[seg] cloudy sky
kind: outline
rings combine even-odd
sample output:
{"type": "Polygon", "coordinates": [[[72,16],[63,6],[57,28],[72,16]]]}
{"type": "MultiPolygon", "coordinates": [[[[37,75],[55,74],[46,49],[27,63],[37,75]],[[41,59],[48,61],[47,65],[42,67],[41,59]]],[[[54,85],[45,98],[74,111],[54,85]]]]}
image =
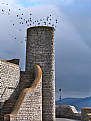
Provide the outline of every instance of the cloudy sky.
{"type": "Polygon", "coordinates": [[[21,67],[23,71],[24,69],[25,57],[25,48],[26,44],[25,42],[26,32],[26,28],[27,28],[26,24],[21,25],[19,24],[20,20],[17,18],[17,14],[21,17],[23,12],[25,18],[28,19],[31,12],[32,14],[32,19],[34,20],[38,19],[43,18],[45,19],[48,15],[52,14],[52,23],[57,17],[58,21],[57,27],[55,33],[55,47],[56,79],[56,98],[58,98],[60,94],[59,89],[62,88],[62,97],[82,97],[91,96],[91,0],[0,0],[0,59],[8,59],[17,58],[21,59],[21,67]],[[21,8],[21,10],[18,9],[21,8]]]}

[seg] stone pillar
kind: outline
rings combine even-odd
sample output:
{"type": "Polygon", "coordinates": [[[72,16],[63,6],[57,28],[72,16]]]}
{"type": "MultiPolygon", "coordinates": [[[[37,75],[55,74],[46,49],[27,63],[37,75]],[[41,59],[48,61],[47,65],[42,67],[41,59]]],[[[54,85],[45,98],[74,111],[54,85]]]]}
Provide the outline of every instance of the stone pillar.
{"type": "Polygon", "coordinates": [[[43,107],[42,111],[43,121],[54,121],[55,117],[55,69],[54,52],[54,29],[53,27],[43,26],[37,26],[39,27],[34,27],[28,28],[27,32],[27,36],[26,51],[26,71],[32,71],[35,63],[40,65],[42,69],[43,73],[43,75],[42,80],[43,78],[42,87],[42,101],[43,107]]]}

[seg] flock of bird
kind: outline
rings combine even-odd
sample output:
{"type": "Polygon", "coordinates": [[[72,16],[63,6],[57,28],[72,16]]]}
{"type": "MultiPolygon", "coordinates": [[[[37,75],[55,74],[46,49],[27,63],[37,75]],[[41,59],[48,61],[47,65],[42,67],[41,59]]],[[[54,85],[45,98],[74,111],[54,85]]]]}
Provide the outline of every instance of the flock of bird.
{"type": "MultiPolygon", "coordinates": [[[[24,24],[26,27],[27,28],[34,26],[50,26],[56,28],[56,25],[58,22],[57,18],[53,24],[52,21],[52,15],[47,16],[46,18],[42,18],[38,20],[37,18],[37,20],[33,20],[32,18],[32,14],[30,13],[29,12],[29,17],[30,18],[26,19],[24,14],[21,9],[20,7],[18,10],[19,12],[20,13],[15,15],[16,19],[15,17],[16,21],[18,18],[18,23],[15,22],[14,24],[14,20],[11,19],[10,21],[13,27],[14,26],[17,28],[15,29],[19,29],[18,30],[21,31],[23,30],[21,29],[24,24]],[[17,27],[15,26],[18,26],[16,24],[20,25],[19,26],[19,27],[17,27]],[[20,27],[21,26],[21,28],[18,28],[20,27]]],[[[9,7],[7,10],[7,15],[10,16],[12,11],[9,7]]],[[[6,11],[2,6],[1,10],[1,14],[3,14],[3,16],[6,12],[6,11]]],[[[4,5],[8,6],[8,4],[2,3],[2,5],[4,5]]],[[[13,38],[16,39],[17,39],[17,37],[13,38]]],[[[26,36],[25,39],[26,41],[26,36]]],[[[21,42],[22,44],[22,41],[21,42]]]]}

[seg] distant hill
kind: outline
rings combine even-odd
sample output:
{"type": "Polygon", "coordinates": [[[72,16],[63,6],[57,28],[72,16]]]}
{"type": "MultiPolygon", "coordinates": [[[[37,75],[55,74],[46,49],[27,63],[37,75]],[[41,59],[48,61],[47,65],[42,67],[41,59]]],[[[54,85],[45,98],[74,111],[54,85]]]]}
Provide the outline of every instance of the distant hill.
{"type": "MultiPolygon", "coordinates": [[[[66,98],[62,99],[61,104],[66,105],[71,105],[75,106],[78,111],[81,111],[79,110],[83,107],[91,107],[91,95],[90,97],[82,98],[66,98]]],[[[57,100],[56,103],[56,105],[59,105],[60,104],[60,100],[57,100]]]]}

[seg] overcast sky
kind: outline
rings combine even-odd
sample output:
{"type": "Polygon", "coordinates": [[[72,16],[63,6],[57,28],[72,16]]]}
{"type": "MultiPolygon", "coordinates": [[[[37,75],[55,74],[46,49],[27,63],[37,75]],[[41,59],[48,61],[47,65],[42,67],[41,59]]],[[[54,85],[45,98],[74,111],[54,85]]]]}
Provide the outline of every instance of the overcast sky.
{"type": "Polygon", "coordinates": [[[25,44],[26,28],[27,28],[26,24],[21,25],[19,24],[20,20],[17,18],[17,14],[22,17],[22,13],[24,14],[24,18],[28,19],[30,14],[31,12],[32,14],[32,19],[34,20],[42,18],[46,19],[47,16],[52,15],[52,22],[54,23],[54,19],[58,19],[58,22],[57,27],[55,33],[55,46],[56,78],[56,98],[60,97],[59,96],[59,89],[62,88],[62,97],[82,97],[91,96],[91,0],[0,0],[0,59],[6,59],[19,58],[21,62],[21,66],[22,70],[24,69],[25,57],[25,44]],[[21,8],[21,10],[18,9],[21,8]]]}

